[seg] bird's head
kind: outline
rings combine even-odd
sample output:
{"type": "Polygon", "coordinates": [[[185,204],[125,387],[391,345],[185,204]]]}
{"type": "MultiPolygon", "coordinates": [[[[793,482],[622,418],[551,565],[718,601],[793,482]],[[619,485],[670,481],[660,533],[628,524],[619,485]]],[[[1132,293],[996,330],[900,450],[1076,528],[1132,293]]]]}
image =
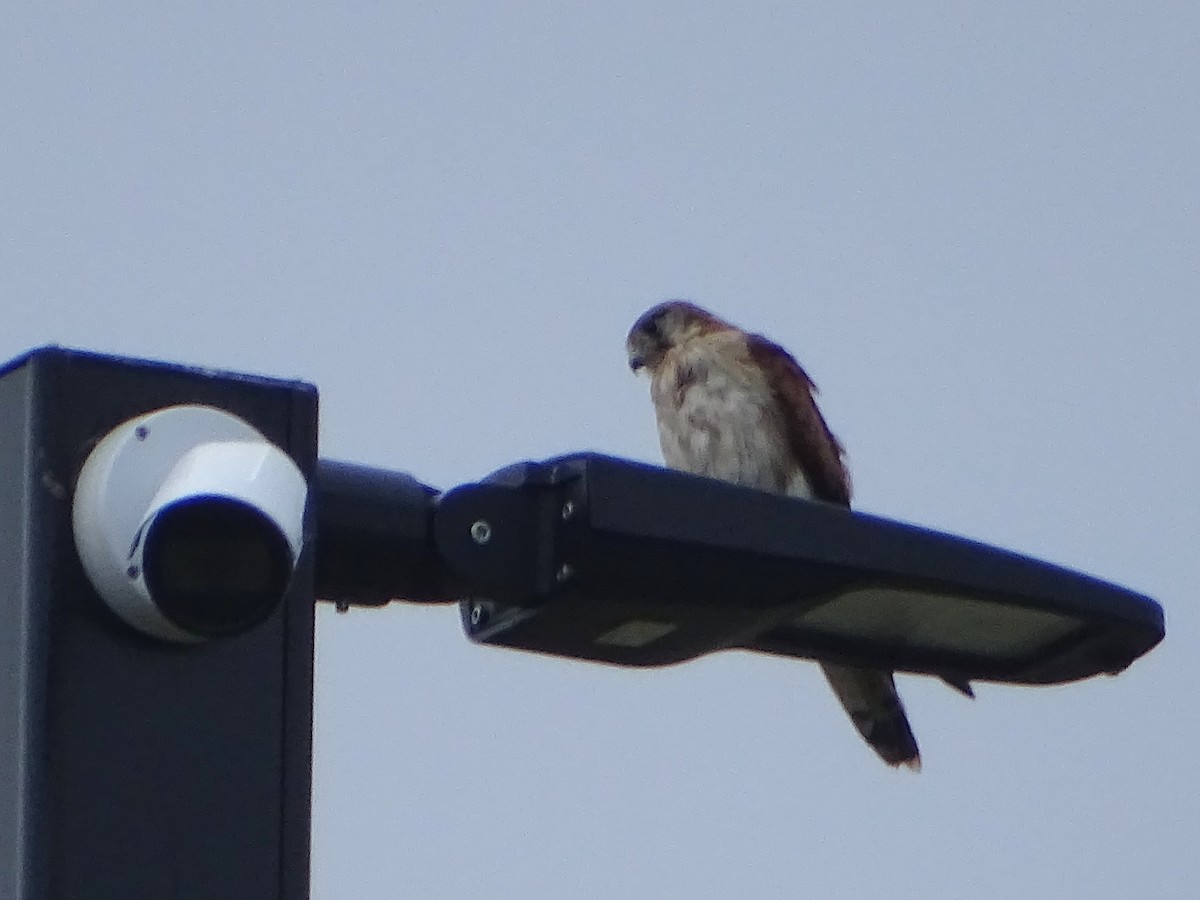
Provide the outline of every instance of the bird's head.
{"type": "Polygon", "coordinates": [[[681,300],[671,300],[654,306],[640,317],[630,330],[626,343],[629,366],[635,373],[644,368],[653,373],[669,351],[696,337],[730,328],[730,324],[697,305],[681,300]]]}

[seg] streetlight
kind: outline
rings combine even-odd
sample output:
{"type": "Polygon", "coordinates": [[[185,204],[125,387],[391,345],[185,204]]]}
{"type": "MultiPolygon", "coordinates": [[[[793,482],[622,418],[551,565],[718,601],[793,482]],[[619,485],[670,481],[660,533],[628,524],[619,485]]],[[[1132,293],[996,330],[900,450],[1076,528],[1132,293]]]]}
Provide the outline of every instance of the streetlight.
{"type": "Polygon", "coordinates": [[[628,666],[663,665],[733,648],[968,679],[1044,684],[1120,671],[1163,639],[1163,611],[1149,598],[1036,560],[885,519],[590,453],[516,465],[443,494],[403,473],[317,459],[316,389],[308,384],[46,347],[0,366],[0,665],[9,676],[0,694],[0,896],[36,900],[52,897],[302,900],[308,895],[314,599],[374,608],[392,601],[458,604],[466,633],[475,642],[628,666]]]}

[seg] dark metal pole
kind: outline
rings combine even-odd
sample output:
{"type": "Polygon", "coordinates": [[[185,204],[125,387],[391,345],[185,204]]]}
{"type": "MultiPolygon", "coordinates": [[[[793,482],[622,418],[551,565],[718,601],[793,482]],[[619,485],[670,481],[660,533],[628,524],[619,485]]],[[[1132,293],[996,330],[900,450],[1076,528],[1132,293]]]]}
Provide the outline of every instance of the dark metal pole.
{"type": "MultiPolygon", "coordinates": [[[[170,898],[189,900],[234,897],[250,900],[307,900],[309,867],[313,627],[312,552],[303,553],[287,596],[268,620],[243,635],[193,645],[171,644],[143,636],[118,619],[95,593],[76,555],[71,522],[72,495],[79,468],[97,439],[132,416],[179,403],[218,406],[244,419],[286,451],[310,479],[316,463],[316,391],[310,386],[46,348],[0,368],[0,672],[0,898],[11,900],[170,898]]],[[[308,545],[315,539],[311,514],[305,526],[308,545]]]]}

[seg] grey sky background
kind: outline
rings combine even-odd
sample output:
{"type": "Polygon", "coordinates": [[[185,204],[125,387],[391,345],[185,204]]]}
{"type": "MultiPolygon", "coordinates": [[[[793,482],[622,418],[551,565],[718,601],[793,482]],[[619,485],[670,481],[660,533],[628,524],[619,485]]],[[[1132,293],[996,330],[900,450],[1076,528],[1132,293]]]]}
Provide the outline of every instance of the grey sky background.
{"type": "Polygon", "coordinates": [[[0,15],[0,350],[4,359],[45,341],[309,380],[321,387],[322,455],[406,470],[441,488],[477,478],[505,463],[586,448],[658,462],[647,384],[626,372],[622,338],[637,314],[664,297],[689,297],[790,347],[821,385],[824,412],[849,449],[858,508],[959,533],[1074,567],[1150,594],[1167,607],[1167,642],[1120,677],[1043,690],[982,685],[973,704],[933,680],[905,677],[900,685],[926,761],[922,775],[887,770],[860,741],[812,665],[732,653],[661,671],[631,672],[468,646],[452,607],[318,613],[313,898],[500,897],[1190,898],[1200,892],[1200,613],[1199,361],[1200,9],[1195,3],[598,4],[12,3],[0,15]]]}

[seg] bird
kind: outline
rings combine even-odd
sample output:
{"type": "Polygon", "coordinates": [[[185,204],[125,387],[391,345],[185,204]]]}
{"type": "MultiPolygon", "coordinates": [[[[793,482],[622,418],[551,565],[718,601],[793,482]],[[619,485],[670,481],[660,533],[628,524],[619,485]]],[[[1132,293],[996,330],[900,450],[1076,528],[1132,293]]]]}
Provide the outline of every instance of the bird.
{"type": "MultiPolygon", "coordinates": [[[[830,429],[816,403],[817,387],[790,352],[760,334],[750,333],[689,301],[670,300],[654,306],[636,320],[626,339],[628,363],[633,373],[647,372],[663,458],[669,467],[761,490],[849,508],[852,489],[843,446],[830,429]]],[[[920,771],[920,753],[891,672],[821,662],[825,677],[863,739],[890,765],[920,771]]],[[[969,686],[951,681],[960,690],[970,691],[969,686]]]]}

